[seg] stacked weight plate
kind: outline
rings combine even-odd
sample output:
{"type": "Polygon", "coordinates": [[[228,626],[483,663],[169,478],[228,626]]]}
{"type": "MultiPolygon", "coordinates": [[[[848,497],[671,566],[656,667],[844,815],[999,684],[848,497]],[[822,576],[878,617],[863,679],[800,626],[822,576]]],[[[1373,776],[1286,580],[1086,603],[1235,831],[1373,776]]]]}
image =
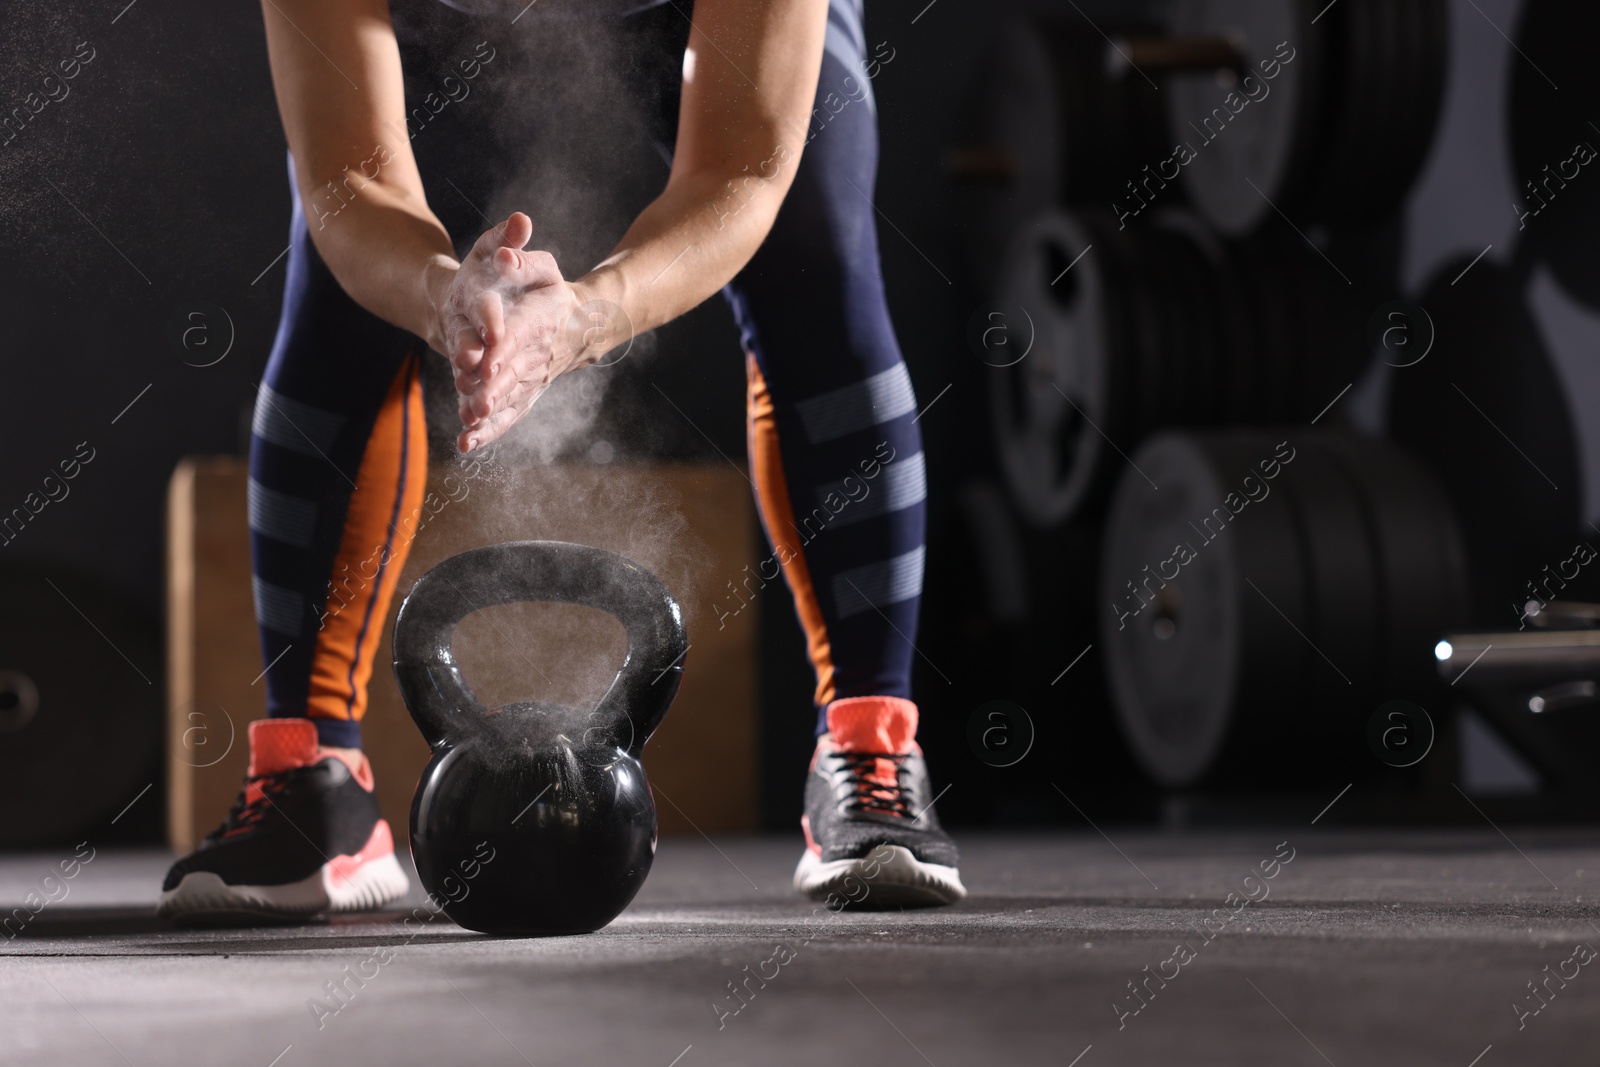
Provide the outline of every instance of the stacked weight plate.
{"type": "Polygon", "coordinates": [[[1134,468],[1119,483],[1108,520],[1101,570],[1102,642],[1119,722],[1142,768],[1164,786],[1188,786],[1230,773],[1280,781],[1376,763],[1363,749],[1369,713],[1389,699],[1426,700],[1434,690],[1432,645],[1465,615],[1465,556],[1449,504],[1430,474],[1400,448],[1351,434],[1298,427],[1163,434],[1132,456],[1134,468]]]}
{"type": "Polygon", "coordinates": [[[1393,436],[1430,463],[1460,514],[1476,579],[1475,624],[1500,626],[1515,618],[1543,567],[1567,559],[1576,541],[1594,536],[1582,523],[1582,476],[1578,434],[1564,381],[1546,348],[1524,296],[1524,280],[1486,258],[1467,269],[1471,256],[1443,265],[1420,300],[1440,332],[1428,358],[1393,374],[1388,421],[1393,436]]]}
{"type": "Polygon", "coordinates": [[[1186,0],[1175,5],[1167,41],[1223,40],[1238,49],[1237,70],[1174,70],[1167,100],[1172,137],[1193,149],[1196,158],[1183,167],[1184,180],[1196,210],[1221,232],[1236,235],[1252,232],[1281,211],[1299,222],[1338,225],[1368,221],[1393,209],[1404,198],[1430,147],[1442,97],[1449,49],[1445,0],[1343,0],[1336,4],[1307,0],[1186,0]]]}
{"type": "MultiPolygon", "coordinates": [[[[1116,79],[1108,69],[1105,36],[1075,14],[1068,18],[1012,19],[1003,23],[970,103],[961,144],[950,152],[947,165],[956,185],[964,236],[975,275],[986,285],[994,280],[1008,238],[1036,215],[1060,203],[1109,202],[1143,167],[1169,153],[1161,101],[1155,88],[1141,79],[1116,79]]],[[[1125,16],[1100,23],[1107,33],[1152,32],[1153,24],[1125,16]]]]}
{"type": "Polygon", "coordinates": [[[1040,526],[1053,526],[1099,503],[1126,454],[1156,429],[1164,426],[1288,421],[1315,416],[1365,365],[1371,354],[1363,344],[1360,313],[1342,282],[1293,237],[1269,231],[1239,243],[1217,239],[1189,212],[1159,212],[1147,225],[1122,229],[1095,213],[1045,212],[1021,230],[1008,250],[997,285],[998,305],[1014,329],[1032,341],[1025,357],[988,371],[992,420],[1005,481],[1026,517],[1040,526]]]}

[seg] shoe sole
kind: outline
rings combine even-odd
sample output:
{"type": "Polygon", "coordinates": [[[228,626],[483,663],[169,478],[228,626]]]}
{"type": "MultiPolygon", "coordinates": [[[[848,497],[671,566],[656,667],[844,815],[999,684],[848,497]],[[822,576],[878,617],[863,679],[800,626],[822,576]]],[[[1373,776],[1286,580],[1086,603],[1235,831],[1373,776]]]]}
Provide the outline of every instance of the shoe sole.
{"type": "Polygon", "coordinates": [[[341,856],[304,879],[280,885],[229,885],[212,871],[189,872],[173,890],[163,892],[157,910],[158,916],[193,925],[297,921],[322,913],[347,913],[375,910],[402,897],[409,890],[409,880],[392,852],[362,862],[351,870],[348,857],[341,856]]]}
{"type": "Polygon", "coordinates": [[[808,849],[804,851],[794,874],[794,886],[802,895],[821,901],[834,894],[848,899],[858,891],[858,882],[867,886],[867,894],[846,906],[860,910],[880,910],[890,908],[942,906],[958,902],[968,895],[956,868],[922,862],[903,846],[887,846],[888,857],[883,859],[877,850],[873,857],[825,862],[808,849]]]}

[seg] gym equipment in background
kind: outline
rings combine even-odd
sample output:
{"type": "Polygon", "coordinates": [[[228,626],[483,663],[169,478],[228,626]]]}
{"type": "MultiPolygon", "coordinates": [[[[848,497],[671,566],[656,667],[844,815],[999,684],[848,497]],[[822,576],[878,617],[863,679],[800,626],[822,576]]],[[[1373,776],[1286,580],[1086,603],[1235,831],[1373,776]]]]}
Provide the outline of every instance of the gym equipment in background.
{"type": "Polygon", "coordinates": [[[433,751],[411,807],[411,849],[422,883],[455,922],[470,929],[511,936],[591,932],[609,923],[631,900],[650,871],[656,844],[656,808],[639,754],[676,695],[687,647],[680,607],[656,577],[623,556],[587,546],[532,540],[465,551],[438,564],[417,581],[400,608],[394,628],[394,669],[407,707],[433,751]],[[455,625],[472,611],[518,601],[545,601],[587,606],[612,614],[627,631],[628,653],[606,693],[592,711],[531,700],[492,709],[481,706],[457,666],[451,648],[455,625]]]}
{"type": "Polygon", "coordinates": [[[1332,5],[1316,0],[1183,0],[1173,6],[1168,37],[1124,43],[1133,76],[1148,66],[1174,71],[1167,99],[1171,137],[1188,145],[1194,157],[1179,168],[1195,209],[1221,232],[1235,236],[1250,232],[1281,211],[1300,224],[1348,225],[1368,221],[1397,208],[1414,181],[1431,144],[1441,105],[1448,59],[1448,18],[1445,0],[1348,0],[1332,5]]]}
{"type": "Polygon", "coordinates": [[[1435,648],[1439,678],[1470,698],[1508,742],[1538,770],[1546,787],[1570,805],[1593,811],[1600,806],[1600,779],[1595,775],[1591,755],[1600,744],[1600,722],[1595,715],[1600,695],[1600,605],[1556,600],[1528,604],[1525,629],[1485,633],[1450,633],[1435,648]]]}
{"type": "Polygon", "coordinates": [[[1125,223],[1188,199],[1207,224],[1229,237],[1252,233],[1281,212],[1298,225],[1359,226],[1380,219],[1400,206],[1421,169],[1437,127],[1448,63],[1448,15],[1445,0],[1347,0],[1331,5],[1311,0],[1179,0],[1163,26],[1152,18],[1127,14],[1092,25],[1081,15],[1016,19],[1001,25],[989,68],[972,97],[961,145],[949,152],[947,166],[957,186],[974,275],[986,287],[996,278],[1006,244],[1037,214],[1053,206],[1083,206],[1125,223]]]}
{"type": "Polygon", "coordinates": [[[0,845],[12,847],[70,844],[87,838],[102,843],[135,822],[147,828],[157,817],[160,793],[142,798],[146,808],[124,818],[124,812],[159,779],[162,724],[159,628],[132,607],[127,598],[81,572],[32,562],[25,568],[0,568],[0,601],[7,608],[0,618],[0,845]]]}
{"type": "Polygon", "coordinates": [[[1124,194],[1124,184],[1140,176],[1140,168],[1170,154],[1162,102],[1155,87],[1139,78],[1117,78],[1109,66],[1106,33],[1155,32],[1151,21],[1124,16],[1094,25],[1075,14],[1063,17],[1011,18],[1001,25],[989,59],[967,108],[962,145],[948,152],[945,168],[954,180],[970,261],[984,288],[994,283],[1008,239],[1037,215],[1059,204],[1092,201],[1105,204],[1124,194]]]}
{"type": "Polygon", "coordinates": [[[1361,299],[1295,234],[1269,230],[1239,242],[1216,239],[1190,212],[1165,210],[1145,226],[1120,230],[1094,212],[1041,214],[1019,232],[1006,255],[994,302],[1014,340],[988,373],[992,422],[1002,473],[1021,512],[1035,525],[1052,526],[1101,503],[1123,456],[1161,426],[1309,421],[1359,376],[1371,359],[1361,299]]]}
{"type": "Polygon", "coordinates": [[[1495,626],[1512,619],[1544,565],[1565,558],[1582,526],[1581,474],[1577,435],[1563,386],[1525,300],[1525,277],[1485,259],[1464,272],[1470,257],[1462,257],[1439,271],[1420,300],[1439,333],[1427,357],[1393,372],[1387,420],[1390,436],[1428,463],[1459,515],[1475,578],[1474,625],[1495,626]]]}
{"type": "Polygon", "coordinates": [[[1354,767],[1379,767],[1366,750],[1364,729],[1372,709],[1394,698],[1425,703],[1436,688],[1432,651],[1440,635],[1462,624],[1466,610],[1467,563],[1449,501],[1428,471],[1399,447],[1348,432],[1289,426],[1162,434],[1134,452],[1118,484],[1105,530],[1101,571],[1101,641],[1119,723],[1142,768],[1161,785],[1184,788],[1214,777],[1260,782],[1291,775],[1299,782],[1354,767]]]}

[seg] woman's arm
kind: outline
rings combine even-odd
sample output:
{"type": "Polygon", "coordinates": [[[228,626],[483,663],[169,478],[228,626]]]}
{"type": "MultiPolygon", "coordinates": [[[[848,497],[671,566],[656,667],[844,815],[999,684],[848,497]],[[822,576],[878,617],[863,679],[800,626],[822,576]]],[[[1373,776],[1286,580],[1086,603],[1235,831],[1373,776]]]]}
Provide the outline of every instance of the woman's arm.
{"type": "Polygon", "coordinates": [[[519,212],[482,236],[463,262],[455,260],[449,235],[429,209],[405,131],[403,78],[387,0],[262,0],[269,55],[280,110],[313,243],[342,287],[361,307],[419,336],[453,361],[461,394],[462,450],[483,446],[507,430],[560,373],[598,360],[610,347],[685,313],[727,283],[750,258],[769,230],[798,166],[820,67],[828,0],[697,0],[688,50],[674,164],[663,193],[640,214],[608,259],[575,282],[565,281],[548,253],[523,250],[532,236],[532,220],[519,212]]]}
{"type": "Polygon", "coordinates": [[[443,350],[455,363],[463,423],[462,449],[477,448],[504,433],[560,373],[598,360],[608,348],[683,314],[720,289],[747,263],[769,231],[799,163],[820,69],[828,0],[696,0],[687,56],[674,163],[665,190],[639,215],[610,256],[575,282],[564,281],[547,253],[520,251],[532,235],[531,222],[519,213],[480,240],[456,282],[452,302],[461,319],[452,329],[457,347],[443,350]]]}
{"type": "Polygon", "coordinates": [[[449,346],[440,311],[458,267],[448,233],[428,208],[404,124],[404,90],[399,53],[386,0],[263,0],[262,6],[275,91],[312,240],[341,286],[358,304],[387,321],[415,333],[441,353],[449,346]]]}
{"type": "Polygon", "coordinates": [[[665,191],[641,213],[612,254],[578,283],[586,294],[621,304],[640,332],[652,329],[689,310],[720,289],[748,262],[768,233],[791,184],[800,159],[818,81],[827,16],[827,0],[697,0],[688,50],[674,163],[665,191]]]}

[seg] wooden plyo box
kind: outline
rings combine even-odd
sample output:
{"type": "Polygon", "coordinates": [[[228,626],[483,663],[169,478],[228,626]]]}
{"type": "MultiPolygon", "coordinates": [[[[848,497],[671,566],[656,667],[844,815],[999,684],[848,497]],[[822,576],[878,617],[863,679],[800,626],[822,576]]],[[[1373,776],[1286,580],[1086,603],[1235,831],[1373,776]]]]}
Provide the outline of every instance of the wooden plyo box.
{"type": "MultiPolygon", "coordinates": [[[[729,465],[514,465],[498,459],[472,467],[459,460],[433,466],[417,534],[382,632],[363,723],[363,744],[374,766],[381,809],[400,836],[405,834],[412,792],[429,752],[401,702],[391,668],[390,638],[395,610],[415,579],[436,562],[472,547],[512,540],[566,540],[620,552],[655,572],[683,606],[690,647],[678,698],[644,753],[664,833],[749,831],[757,827],[757,622],[754,606],[730,615],[727,588],[757,564],[756,520],[748,482],[729,465]]],[[[168,740],[168,839],[174,849],[185,851],[217,825],[238,792],[248,764],[247,725],[265,714],[265,682],[253,614],[244,461],[233,456],[182,460],[169,484],[167,550],[168,740]]],[[[599,699],[626,650],[621,626],[599,611],[567,605],[515,604],[478,611],[458,624],[453,648],[464,673],[486,705],[538,698],[587,707],[599,699]]]]}

